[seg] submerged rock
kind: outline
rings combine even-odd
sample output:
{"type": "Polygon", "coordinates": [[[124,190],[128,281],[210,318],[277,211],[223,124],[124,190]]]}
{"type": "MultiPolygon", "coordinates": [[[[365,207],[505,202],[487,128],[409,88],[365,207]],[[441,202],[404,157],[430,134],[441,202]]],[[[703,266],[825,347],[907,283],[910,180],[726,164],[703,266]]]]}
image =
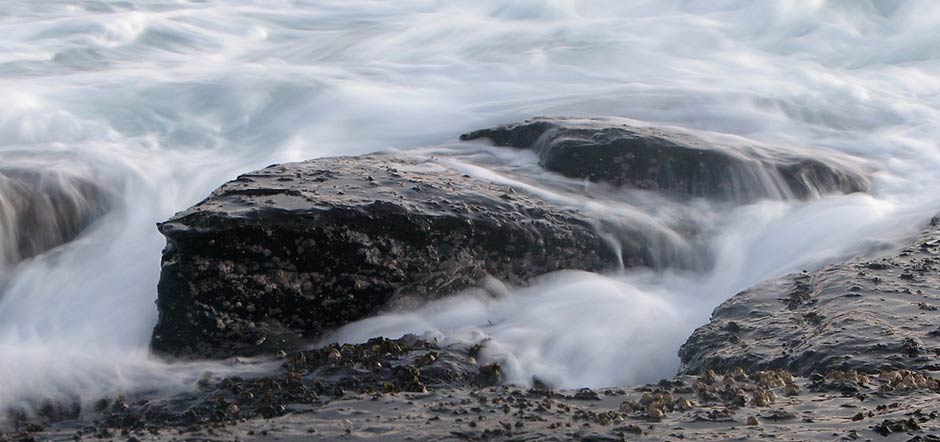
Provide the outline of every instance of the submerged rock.
{"type": "Polygon", "coordinates": [[[709,323],[697,329],[679,351],[683,373],[697,373],[712,369],[722,371],[738,366],[748,370],[783,368],[802,375],[833,370],[855,370],[868,373],[889,369],[934,370],[940,369],[940,336],[938,332],[940,295],[940,227],[935,220],[914,245],[886,258],[828,266],[814,272],[796,274],[763,283],[731,298],[715,310],[709,323]]]}
{"type": "Polygon", "coordinates": [[[152,348],[160,353],[188,357],[225,357],[285,349],[337,326],[366,317],[391,304],[402,305],[413,299],[423,302],[473,286],[488,275],[514,284],[551,271],[565,269],[602,270],[615,267],[621,259],[582,216],[508,187],[474,179],[432,161],[389,155],[330,158],[274,166],[241,176],[212,193],[207,199],[158,226],[169,242],[164,252],[158,299],[159,319],[153,333],[152,348]]]}
{"type": "Polygon", "coordinates": [[[834,159],[812,158],[754,146],[743,146],[736,143],[714,143],[676,129],[634,126],[615,119],[534,118],[523,122],[470,132],[461,136],[462,140],[490,139],[495,145],[535,149],[543,167],[570,177],[588,179],[620,186],[660,191],[683,197],[701,197],[739,202],[748,202],[762,198],[789,199],[808,199],[831,193],[849,193],[867,191],[870,184],[867,178],[854,167],[834,159]]]}
{"type": "Polygon", "coordinates": [[[54,169],[45,164],[22,166],[12,160],[0,167],[0,270],[64,244],[74,239],[95,221],[109,211],[116,199],[113,191],[91,179],[54,169]]]}

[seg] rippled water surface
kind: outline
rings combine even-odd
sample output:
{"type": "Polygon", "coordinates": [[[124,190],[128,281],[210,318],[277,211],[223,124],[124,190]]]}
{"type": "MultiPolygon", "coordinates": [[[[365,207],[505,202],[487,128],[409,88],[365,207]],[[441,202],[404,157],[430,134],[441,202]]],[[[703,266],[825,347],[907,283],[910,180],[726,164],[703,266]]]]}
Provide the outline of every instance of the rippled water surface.
{"type": "MultiPolygon", "coordinates": [[[[506,288],[497,300],[463,296],[407,314],[389,315],[353,324],[331,338],[352,340],[426,330],[447,340],[493,338],[489,356],[505,362],[514,381],[526,383],[535,375],[569,388],[655,380],[676,370],[678,346],[721,300],[762,279],[818,265],[905,238],[940,207],[940,76],[940,4],[932,1],[696,1],[326,1],[5,1],[0,3],[0,280],[0,405],[17,404],[44,398],[87,399],[120,391],[188,388],[203,370],[241,370],[232,364],[165,364],[149,357],[146,348],[156,317],[154,302],[162,241],[153,224],[202,199],[211,189],[242,172],[277,162],[423,146],[450,146],[461,132],[538,115],[615,116],[735,136],[822,156],[844,153],[873,175],[874,192],[803,202],[766,201],[722,211],[700,201],[691,213],[708,232],[708,272],[643,271],[606,275],[573,272],[551,275],[528,288],[506,288]],[[49,210],[37,221],[16,221],[16,177],[41,176],[33,185],[55,189],[76,211],[49,210]],[[87,213],[90,225],[77,239],[33,258],[21,245],[26,237],[50,247],[71,239],[43,233],[44,222],[84,226],[87,213]]],[[[625,213],[623,203],[600,195],[591,210],[625,213]]],[[[644,216],[669,223],[672,211],[650,209],[644,216]]],[[[513,154],[500,161],[525,164],[533,158],[513,154]]]]}

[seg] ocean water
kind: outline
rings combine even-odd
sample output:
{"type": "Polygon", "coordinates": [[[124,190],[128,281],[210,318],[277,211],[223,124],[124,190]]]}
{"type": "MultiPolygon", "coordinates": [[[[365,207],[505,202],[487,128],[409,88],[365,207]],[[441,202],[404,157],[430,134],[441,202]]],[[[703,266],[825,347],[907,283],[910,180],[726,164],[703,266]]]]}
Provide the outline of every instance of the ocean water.
{"type": "MultiPolygon", "coordinates": [[[[453,150],[461,132],[540,115],[613,116],[684,128],[827,157],[848,158],[873,178],[872,194],[831,196],[808,202],[769,200],[730,209],[698,201],[681,213],[702,226],[709,271],[639,270],[602,275],[576,271],[549,275],[527,288],[500,287],[498,297],[461,296],[406,313],[385,315],[349,325],[326,339],[354,341],[373,336],[423,332],[446,341],[490,339],[486,357],[505,363],[512,382],[528,383],[534,375],[563,387],[600,386],[656,380],[676,371],[678,347],[721,301],[759,281],[896,244],[913,235],[940,207],[940,10],[936,1],[786,0],[527,1],[357,0],[45,1],[7,0],[0,2],[0,292],[0,406],[29,406],[47,399],[85,402],[121,392],[186,390],[207,370],[220,374],[260,368],[235,361],[170,364],[149,356],[146,345],[157,314],[154,303],[163,240],[153,225],[203,198],[215,187],[238,174],[273,163],[392,149],[453,150]],[[22,203],[48,198],[39,215],[23,216],[22,203]],[[55,232],[83,230],[76,238],[55,232]]],[[[599,193],[585,208],[607,217],[639,216],[667,225],[678,216],[674,210],[638,209],[614,195],[599,193]]],[[[484,177],[504,179],[501,167],[532,167],[533,157],[491,152],[487,158],[502,165],[456,164],[484,177]]]]}

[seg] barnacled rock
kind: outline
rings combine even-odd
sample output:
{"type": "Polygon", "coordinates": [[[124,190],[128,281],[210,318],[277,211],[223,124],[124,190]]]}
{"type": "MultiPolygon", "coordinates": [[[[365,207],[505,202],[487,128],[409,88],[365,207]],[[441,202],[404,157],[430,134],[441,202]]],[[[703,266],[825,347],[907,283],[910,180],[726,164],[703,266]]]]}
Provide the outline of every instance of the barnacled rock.
{"type": "MultiPolygon", "coordinates": [[[[409,307],[476,286],[490,276],[510,284],[521,284],[538,275],[564,269],[597,271],[636,266],[702,269],[710,264],[694,223],[681,216],[674,226],[560,206],[528,191],[524,183],[514,187],[467,175],[452,162],[406,154],[378,154],[355,157],[326,158],[271,167],[241,176],[217,189],[204,201],[158,225],[167,240],[157,300],[159,315],[151,346],[158,353],[180,357],[215,358],[290,350],[341,325],[387,310],[409,307]]],[[[846,162],[812,158],[735,143],[713,143],[677,130],[630,126],[619,120],[539,119],[466,134],[463,139],[491,138],[498,145],[536,148],[543,166],[570,176],[660,192],[669,195],[747,202],[759,198],[811,198],[825,193],[866,191],[869,181],[846,162]]],[[[749,328],[737,322],[726,327],[729,333],[747,333],[749,328]]],[[[827,319],[807,311],[806,320],[819,325],[827,319]]],[[[909,341],[904,348],[910,355],[924,350],[909,341]]],[[[664,204],[679,204],[672,198],[655,198],[664,204]]]]}
{"type": "Polygon", "coordinates": [[[158,297],[159,320],[153,332],[152,348],[163,354],[191,357],[227,357],[288,349],[327,330],[367,316],[391,305],[406,306],[413,299],[423,302],[471,287],[489,275],[516,285],[538,275],[561,269],[605,270],[624,262],[643,262],[641,246],[621,248],[619,257],[582,215],[552,205],[524,192],[507,192],[507,187],[468,177],[431,160],[388,155],[330,158],[274,166],[241,176],[212,193],[210,197],[158,226],[167,239],[158,297]]]}
{"type": "MultiPolygon", "coordinates": [[[[891,373],[899,379],[883,388],[888,390],[917,388],[930,384],[927,379],[908,374],[908,370],[935,370],[940,367],[940,334],[934,333],[940,314],[920,305],[940,302],[940,227],[934,222],[915,240],[915,247],[908,247],[888,257],[827,266],[817,271],[791,275],[763,283],[731,298],[716,308],[709,323],[696,330],[679,351],[683,373],[703,373],[710,369],[722,371],[741,366],[747,370],[786,369],[805,376],[815,372],[828,374],[820,383],[847,393],[866,385],[870,379],[864,374],[884,370],[907,370],[891,373]],[[732,322],[739,325],[732,341],[727,326],[732,322]],[[917,275],[912,280],[906,274],[917,275]]],[[[790,387],[787,394],[796,394],[799,389],[790,387]]]]}

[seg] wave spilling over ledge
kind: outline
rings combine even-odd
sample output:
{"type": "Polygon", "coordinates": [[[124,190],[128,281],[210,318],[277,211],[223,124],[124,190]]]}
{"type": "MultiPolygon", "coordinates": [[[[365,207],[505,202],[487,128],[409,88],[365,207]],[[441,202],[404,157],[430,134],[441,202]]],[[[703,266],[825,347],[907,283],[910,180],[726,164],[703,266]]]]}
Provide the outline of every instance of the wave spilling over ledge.
{"type": "Polygon", "coordinates": [[[117,202],[117,189],[109,188],[107,183],[101,182],[92,177],[72,173],[42,162],[17,167],[16,161],[6,158],[4,164],[0,164],[0,271],[21,261],[38,255],[73,240],[98,219],[107,213],[117,202]]]}
{"type": "Polygon", "coordinates": [[[686,197],[697,197],[745,203],[761,199],[810,199],[833,193],[865,192],[870,188],[869,179],[855,167],[838,162],[839,155],[830,153],[828,158],[818,152],[796,153],[743,144],[741,140],[721,139],[709,142],[677,128],[668,129],[624,123],[622,119],[573,119],[536,118],[525,122],[476,131],[462,135],[461,140],[489,139],[496,145],[535,149],[543,168],[574,178],[581,178],[686,197]]]}

